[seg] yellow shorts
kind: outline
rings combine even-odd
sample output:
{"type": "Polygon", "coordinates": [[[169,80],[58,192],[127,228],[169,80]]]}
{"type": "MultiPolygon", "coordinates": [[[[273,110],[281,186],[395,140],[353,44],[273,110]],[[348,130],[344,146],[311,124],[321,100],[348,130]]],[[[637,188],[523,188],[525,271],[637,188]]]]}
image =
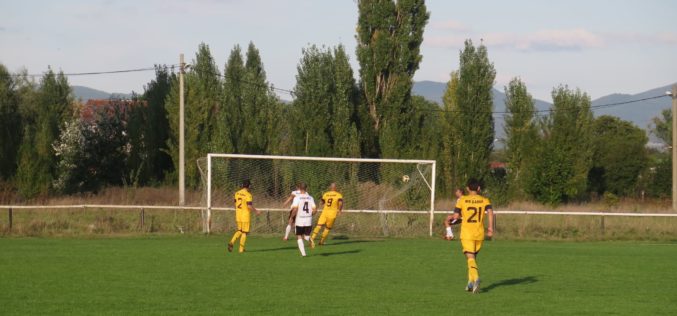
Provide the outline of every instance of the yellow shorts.
{"type": "Polygon", "coordinates": [[[332,228],[336,217],[329,217],[322,213],[317,223],[318,226],[323,225],[327,228],[330,229],[332,228]]]}
{"type": "Polygon", "coordinates": [[[250,222],[237,222],[237,226],[238,230],[242,232],[243,233],[249,233],[250,229],[250,222]]]}
{"type": "Polygon", "coordinates": [[[466,253],[478,254],[482,246],[483,240],[469,240],[461,239],[461,240],[462,247],[464,255],[466,253]]]}

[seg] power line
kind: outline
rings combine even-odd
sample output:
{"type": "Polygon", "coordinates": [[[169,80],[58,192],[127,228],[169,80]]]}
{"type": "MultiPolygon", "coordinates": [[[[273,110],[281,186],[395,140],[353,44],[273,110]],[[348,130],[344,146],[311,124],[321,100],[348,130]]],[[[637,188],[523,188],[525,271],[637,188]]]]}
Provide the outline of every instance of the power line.
{"type": "MultiPolygon", "coordinates": [[[[100,75],[115,74],[139,72],[151,71],[155,71],[157,67],[152,67],[105,71],[89,72],[67,73],[63,73],[64,76],[77,76],[100,75]]],[[[591,110],[617,106],[666,97],[668,95],[659,95],[657,96],[649,97],[627,101],[596,105],[590,107],[591,110]]],[[[244,80],[244,79],[238,77],[237,81],[251,85],[256,85],[266,87],[276,91],[287,93],[294,98],[295,95],[294,91],[289,89],[278,88],[272,85],[261,84],[244,80]]],[[[557,111],[564,111],[569,110],[573,111],[578,110],[576,107],[571,109],[562,109],[556,110],[552,109],[528,111],[522,111],[525,112],[530,112],[537,115],[541,113],[549,113],[557,111]]],[[[459,113],[463,111],[457,110],[431,109],[415,109],[415,111],[420,111],[450,113],[459,113]]],[[[490,111],[492,115],[507,115],[523,112],[497,111],[490,111]]],[[[23,76],[32,77],[41,77],[45,75],[44,73],[42,74],[11,74],[12,76],[19,77],[23,76]]],[[[161,65],[173,70],[180,65],[171,64],[173,65],[161,65]]],[[[214,75],[226,79],[225,74],[215,73],[211,73],[214,75]]],[[[476,113],[488,113],[485,111],[480,111],[476,113]]]]}
{"type": "MultiPolygon", "coordinates": [[[[131,69],[119,70],[105,71],[89,72],[67,73],[63,73],[64,76],[78,76],[97,75],[114,74],[127,73],[138,72],[153,71],[157,68],[153,67],[148,67],[146,68],[141,68],[131,69]]],[[[41,74],[12,74],[12,76],[19,77],[23,76],[32,77],[41,77],[45,75],[45,73],[41,74]]],[[[176,65],[171,65],[167,67],[173,67],[176,65]]]]}
{"type": "MultiPolygon", "coordinates": [[[[67,73],[63,73],[64,76],[78,76],[101,75],[114,74],[129,73],[138,72],[153,71],[157,69],[154,67],[148,67],[144,68],[128,69],[121,70],[103,71],[89,72],[67,73]]],[[[293,90],[286,89],[274,87],[247,81],[240,78],[238,81],[246,84],[253,85],[258,85],[268,87],[274,90],[282,92],[287,93],[293,97],[294,95],[293,90]]],[[[11,76],[18,77],[43,77],[46,73],[38,74],[22,74],[11,74],[11,76]]],[[[173,71],[180,65],[161,65],[171,69],[173,71]]],[[[212,73],[212,74],[220,77],[225,79],[225,75],[217,73],[212,73]]]]}

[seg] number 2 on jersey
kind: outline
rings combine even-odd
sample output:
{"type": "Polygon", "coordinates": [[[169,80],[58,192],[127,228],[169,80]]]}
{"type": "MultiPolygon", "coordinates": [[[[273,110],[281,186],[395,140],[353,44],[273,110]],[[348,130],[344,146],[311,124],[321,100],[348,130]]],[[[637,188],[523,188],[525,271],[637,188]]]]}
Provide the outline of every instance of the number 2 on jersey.
{"type": "Polygon", "coordinates": [[[238,198],[237,200],[238,204],[237,204],[236,208],[241,209],[242,205],[242,198],[238,198]]]}

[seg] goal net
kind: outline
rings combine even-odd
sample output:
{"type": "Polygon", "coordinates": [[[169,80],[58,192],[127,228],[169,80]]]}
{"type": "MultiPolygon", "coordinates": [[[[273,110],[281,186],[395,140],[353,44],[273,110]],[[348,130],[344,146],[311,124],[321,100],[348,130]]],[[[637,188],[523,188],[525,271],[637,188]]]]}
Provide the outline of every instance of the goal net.
{"type": "MultiPolygon", "coordinates": [[[[432,234],[432,228],[435,185],[435,160],[370,159],[224,154],[209,154],[206,158],[198,159],[198,165],[203,179],[203,226],[206,233],[231,231],[236,229],[233,200],[234,193],[238,190],[243,179],[250,179],[255,208],[263,212],[260,216],[252,215],[252,232],[266,234],[283,233],[288,219],[289,205],[282,205],[299,182],[307,183],[308,191],[315,199],[321,212],[320,199],[331,183],[335,183],[344,198],[344,211],[334,224],[332,235],[336,238],[343,236],[411,236],[432,234]]],[[[314,224],[319,214],[314,218],[314,224]]]]}

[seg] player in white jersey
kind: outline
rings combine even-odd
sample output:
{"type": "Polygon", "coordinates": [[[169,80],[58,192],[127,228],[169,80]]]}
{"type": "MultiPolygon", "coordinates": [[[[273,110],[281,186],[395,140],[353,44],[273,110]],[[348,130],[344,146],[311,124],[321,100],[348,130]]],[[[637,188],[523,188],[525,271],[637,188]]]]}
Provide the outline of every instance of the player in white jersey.
{"type": "MultiPolygon", "coordinates": [[[[284,241],[287,241],[292,228],[294,225],[295,219],[290,210],[288,218],[288,224],[285,229],[285,234],[283,238],[284,241]]],[[[295,197],[300,194],[299,186],[298,183],[296,186],[296,190],[292,191],[290,195],[283,203],[283,207],[287,207],[287,204],[288,206],[290,202],[292,202],[295,197]]]]}
{"type": "Polygon", "coordinates": [[[317,211],[316,205],[312,196],[306,193],[307,187],[305,183],[300,183],[298,187],[300,192],[293,200],[291,207],[291,211],[295,218],[295,230],[297,237],[297,243],[302,256],[305,257],[306,255],[304,243],[304,239],[309,241],[311,248],[314,248],[314,242],[309,238],[312,230],[312,217],[317,211]]]}
{"type": "MultiPolygon", "coordinates": [[[[454,220],[453,218],[453,214],[449,214],[445,220],[444,222],[446,229],[446,234],[444,238],[447,240],[452,240],[455,238],[452,229],[452,225],[460,224],[461,220],[460,219],[454,220]]],[[[456,200],[454,204],[458,203],[458,199],[460,199],[463,195],[463,189],[461,188],[456,188],[454,193],[456,197],[456,200]]]]}

